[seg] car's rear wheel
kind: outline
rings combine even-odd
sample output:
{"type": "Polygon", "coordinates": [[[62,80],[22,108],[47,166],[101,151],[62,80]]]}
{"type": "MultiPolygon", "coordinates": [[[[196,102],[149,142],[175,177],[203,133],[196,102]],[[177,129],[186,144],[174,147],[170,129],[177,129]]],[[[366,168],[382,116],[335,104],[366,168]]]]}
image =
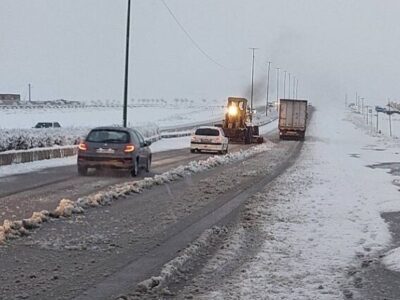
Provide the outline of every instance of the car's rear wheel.
{"type": "Polygon", "coordinates": [[[145,168],[146,172],[150,172],[151,164],[152,159],[150,155],[147,160],[146,166],[145,168]]]}
{"type": "Polygon", "coordinates": [[[194,149],[190,149],[191,154],[192,153],[195,153],[197,151],[194,149]]]}
{"type": "Polygon", "coordinates": [[[132,177],[136,177],[138,175],[139,171],[138,161],[137,160],[134,164],[133,168],[131,170],[131,175],[132,177]]]}
{"type": "Polygon", "coordinates": [[[78,166],[78,174],[82,176],[87,176],[88,172],[88,168],[83,166],[78,166]]]}

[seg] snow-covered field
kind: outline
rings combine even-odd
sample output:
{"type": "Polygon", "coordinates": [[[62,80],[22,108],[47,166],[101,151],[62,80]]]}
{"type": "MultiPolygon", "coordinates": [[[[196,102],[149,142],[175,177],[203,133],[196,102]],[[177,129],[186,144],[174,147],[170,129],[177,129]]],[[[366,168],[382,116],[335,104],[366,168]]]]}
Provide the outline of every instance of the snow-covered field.
{"type": "Polygon", "coordinates": [[[390,137],[391,134],[395,138],[400,138],[400,114],[393,114],[390,116],[384,113],[378,113],[374,112],[371,119],[371,114],[368,115],[368,119],[366,114],[363,115],[357,112],[356,113],[356,109],[353,109],[354,115],[358,115],[357,121],[358,124],[372,135],[375,135],[379,130],[381,134],[390,137]]]}
{"type": "MultiPolygon", "coordinates": [[[[99,126],[120,125],[122,118],[122,109],[115,107],[87,107],[83,108],[53,107],[54,108],[32,109],[14,109],[0,110],[0,152],[10,150],[22,150],[45,147],[72,145],[77,144],[87,133],[93,127],[99,126]],[[62,124],[62,128],[56,129],[31,129],[37,122],[52,122],[56,121],[62,124]]],[[[185,126],[195,125],[204,122],[210,122],[222,120],[224,108],[215,106],[196,107],[187,105],[182,107],[176,106],[130,107],[128,111],[128,120],[129,126],[134,127],[141,131],[145,137],[155,137],[163,129],[173,129],[185,126]]]]}
{"type": "MultiPolygon", "coordinates": [[[[382,136],[371,136],[361,117],[352,113],[318,107],[313,116],[301,156],[295,165],[263,191],[252,198],[247,205],[246,210],[260,216],[261,230],[260,237],[265,238],[262,248],[252,259],[214,286],[201,291],[201,299],[340,299],[358,296],[349,282],[350,272],[360,266],[360,260],[367,260],[390,245],[390,234],[387,225],[379,214],[385,211],[400,211],[400,205],[398,188],[392,182],[400,177],[391,175],[384,168],[373,168],[369,166],[385,162],[397,162],[400,154],[398,140],[382,136]]],[[[242,226],[233,234],[228,247],[219,250],[204,269],[220,270],[234,251],[241,246],[242,226]]],[[[384,261],[393,270],[400,270],[400,257],[399,250],[393,250],[384,261]]]]}
{"type": "MultiPolygon", "coordinates": [[[[37,122],[52,122],[56,121],[60,123],[62,127],[89,127],[113,125],[122,123],[122,109],[115,107],[90,107],[86,108],[50,108],[38,110],[20,109],[0,110],[0,129],[21,128],[32,128],[37,122]]],[[[128,122],[130,126],[136,126],[148,123],[155,123],[160,127],[186,124],[223,118],[223,108],[214,105],[209,107],[168,106],[150,107],[130,107],[128,110],[128,122]]]]}

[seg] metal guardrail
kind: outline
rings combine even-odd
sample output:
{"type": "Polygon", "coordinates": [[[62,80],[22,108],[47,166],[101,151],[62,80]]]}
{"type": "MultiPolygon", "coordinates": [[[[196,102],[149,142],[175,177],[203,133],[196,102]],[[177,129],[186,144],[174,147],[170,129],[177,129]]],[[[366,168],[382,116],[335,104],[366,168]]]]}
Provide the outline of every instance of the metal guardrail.
{"type": "Polygon", "coordinates": [[[3,153],[0,153],[0,166],[22,163],[30,162],[47,159],[57,158],[61,158],[75,155],[77,152],[77,146],[66,146],[62,147],[55,147],[50,149],[48,148],[44,149],[36,148],[38,149],[22,150],[3,153]]]}

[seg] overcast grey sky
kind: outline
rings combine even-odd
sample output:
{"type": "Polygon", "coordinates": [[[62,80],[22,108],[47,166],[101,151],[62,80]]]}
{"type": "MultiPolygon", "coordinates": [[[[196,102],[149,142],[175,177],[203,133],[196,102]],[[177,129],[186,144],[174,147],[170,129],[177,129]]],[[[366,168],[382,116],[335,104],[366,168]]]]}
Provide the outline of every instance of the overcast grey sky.
{"type": "MultiPolygon", "coordinates": [[[[271,86],[271,98],[276,97],[276,66],[288,71],[299,78],[299,95],[315,101],[343,102],[344,92],[352,99],[356,90],[371,102],[383,102],[388,97],[397,98],[400,93],[399,79],[400,75],[400,23],[398,16],[400,9],[400,0],[165,0],[179,20],[197,43],[215,60],[224,67],[216,65],[199,52],[176,24],[160,0],[133,0],[130,88],[130,97],[170,98],[179,97],[223,99],[231,95],[249,97],[251,54],[249,47],[261,48],[256,52],[256,63],[257,99],[264,99],[267,61],[272,61],[271,86]]],[[[124,43],[127,0],[0,0],[0,93],[20,93],[26,98],[28,82],[33,84],[33,95],[35,99],[53,99],[60,98],[81,100],[110,99],[122,99],[124,60],[124,43]]]]}

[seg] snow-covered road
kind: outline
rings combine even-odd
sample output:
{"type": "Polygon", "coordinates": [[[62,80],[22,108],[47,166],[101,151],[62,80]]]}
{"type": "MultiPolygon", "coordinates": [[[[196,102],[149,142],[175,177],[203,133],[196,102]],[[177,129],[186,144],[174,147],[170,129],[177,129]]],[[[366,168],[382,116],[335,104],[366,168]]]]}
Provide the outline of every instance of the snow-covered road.
{"type": "MultiPolygon", "coordinates": [[[[362,286],[362,278],[359,273],[360,267],[368,267],[368,261],[390,245],[390,233],[380,214],[384,211],[400,211],[399,188],[392,184],[395,178],[384,169],[369,166],[385,162],[395,162],[399,160],[398,142],[382,136],[373,137],[369,135],[358,115],[330,108],[318,107],[313,116],[301,156],[291,169],[260,193],[250,199],[243,213],[241,223],[233,229],[221,248],[208,260],[199,273],[183,290],[178,292],[178,298],[193,297],[197,299],[334,299],[353,298],[366,299],[365,294],[356,290],[362,286]],[[226,267],[237,264],[237,254],[244,246],[243,241],[247,235],[253,236],[248,244],[262,244],[255,254],[233,268],[226,267]]],[[[391,267],[399,261],[396,257],[390,259],[391,267]]]]}
{"type": "MultiPolygon", "coordinates": [[[[284,161],[285,153],[291,149],[291,145],[280,147],[271,142],[256,146],[244,145],[235,145],[247,148],[225,156],[214,155],[207,160],[193,162],[193,155],[204,157],[208,155],[186,153],[188,161],[177,161],[162,174],[142,180],[138,184],[152,188],[139,194],[140,188],[131,181],[112,187],[102,192],[94,192],[88,197],[82,197],[77,203],[89,200],[98,207],[94,209],[85,206],[85,213],[76,215],[71,218],[51,221],[38,230],[32,231],[30,236],[7,242],[6,247],[0,247],[0,264],[4,270],[9,269],[13,271],[0,273],[1,287],[0,295],[7,297],[11,295],[29,296],[33,299],[68,299],[96,286],[109,278],[120,288],[144,276],[143,271],[155,268],[153,264],[164,263],[186,245],[188,241],[197,238],[192,234],[180,234],[194,223],[203,224],[203,218],[209,216],[211,224],[215,224],[214,210],[242,191],[252,186],[255,178],[262,179],[267,170],[273,169],[284,161]],[[129,273],[124,273],[123,277],[130,279],[126,281],[117,280],[129,262],[135,262],[142,266],[129,273]],[[118,201],[106,197],[109,190],[114,195],[119,194],[118,201]],[[24,274],[31,276],[15,282],[14,276],[20,277],[24,274]],[[173,247],[163,245],[174,239],[173,247]],[[262,155],[262,165],[255,158],[262,155]],[[125,192],[130,188],[132,193],[125,192]],[[98,200],[104,205],[100,207],[98,200]]],[[[113,299],[104,295],[111,291],[109,287],[105,290],[93,291],[97,293],[103,291],[102,298],[113,299]]],[[[276,130],[273,138],[277,140],[276,130]]],[[[88,299],[100,299],[96,297],[88,299]]]]}
{"type": "MultiPolygon", "coordinates": [[[[373,260],[397,272],[400,268],[399,250],[391,247],[391,233],[381,214],[385,212],[399,212],[400,208],[398,185],[400,181],[397,164],[400,156],[399,141],[382,135],[375,135],[359,115],[333,107],[317,107],[313,115],[301,153],[296,162],[284,173],[248,199],[237,222],[219,231],[221,240],[210,244],[210,252],[206,254],[200,250],[190,254],[196,259],[195,268],[180,267],[177,277],[172,276],[172,283],[160,291],[162,296],[184,299],[339,299],[345,298],[368,299],[370,289],[363,289],[365,278],[363,272],[368,271],[373,260]]],[[[274,170],[268,163],[276,164],[283,158],[281,150],[292,141],[282,141],[272,148],[273,152],[247,160],[245,169],[240,166],[230,167],[219,174],[218,170],[211,172],[209,177],[189,178],[178,184],[182,188],[173,191],[167,186],[168,202],[168,214],[162,214],[166,223],[159,228],[178,222],[182,215],[189,216],[205,203],[225,197],[242,183],[250,184],[253,178],[268,174],[274,170]],[[170,201],[172,194],[180,195],[178,202],[170,201]],[[231,171],[241,175],[232,181],[231,171]],[[200,191],[195,189],[206,184],[200,191]],[[177,210],[171,210],[177,204],[177,210]]],[[[30,241],[32,246],[45,249],[55,259],[58,251],[71,251],[68,247],[74,243],[74,232],[79,232],[86,243],[96,253],[113,253],[118,256],[128,247],[123,236],[132,236],[145,229],[141,223],[134,223],[136,232],[130,232],[128,228],[119,229],[119,218],[111,219],[115,227],[109,228],[101,210],[96,210],[83,218],[77,217],[77,221],[68,225],[74,227],[83,227],[77,231],[62,231],[66,238],[51,242],[51,228],[40,232],[30,241]],[[101,227],[87,235],[86,223],[104,226],[107,242],[106,246],[99,242],[104,237],[96,236],[101,227]],[[109,245],[124,245],[115,249],[109,245]]],[[[131,206],[126,200],[121,207],[107,209],[107,216],[113,209],[125,215],[124,205],[131,206]]],[[[142,213],[131,209],[123,224],[130,222],[131,213],[142,213]]],[[[4,275],[3,280],[12,288],[11,277],[4,275]]],[[[136,299],[147,295],[133,292],[131,298],[136,299]]],[[[14,247],[26,247],[25,242],[21,241],[14,247]]],[[[159,198],[165,192],[156,189],[155,192],[159,198]]],[[[98,257],[95,265],[109,257],[98,257]]],[[[151,198],[155,207],[160,204],[156,198],[151,198]]],[[[146,232],[151,240],[152,231],[149,227],[146,232]]],[[[117,269],[104,267],[104,272],[117,269]]],[[[134,238],[130,243],[137,244],[138,240],[134,238]]],[[[40,284],[30,285],[37,290],[40,284]]],[[[93,283],[89,280],[85,283],[88,287],[93,283]]],[[[76,268],[72,271],[76,273],[82,272],[76,268]]],[[[67,260],[75,260],[71,254],[67,260]]],[[[49,284],[49,288],[54,292],[53,285],[49,284]]]]}

